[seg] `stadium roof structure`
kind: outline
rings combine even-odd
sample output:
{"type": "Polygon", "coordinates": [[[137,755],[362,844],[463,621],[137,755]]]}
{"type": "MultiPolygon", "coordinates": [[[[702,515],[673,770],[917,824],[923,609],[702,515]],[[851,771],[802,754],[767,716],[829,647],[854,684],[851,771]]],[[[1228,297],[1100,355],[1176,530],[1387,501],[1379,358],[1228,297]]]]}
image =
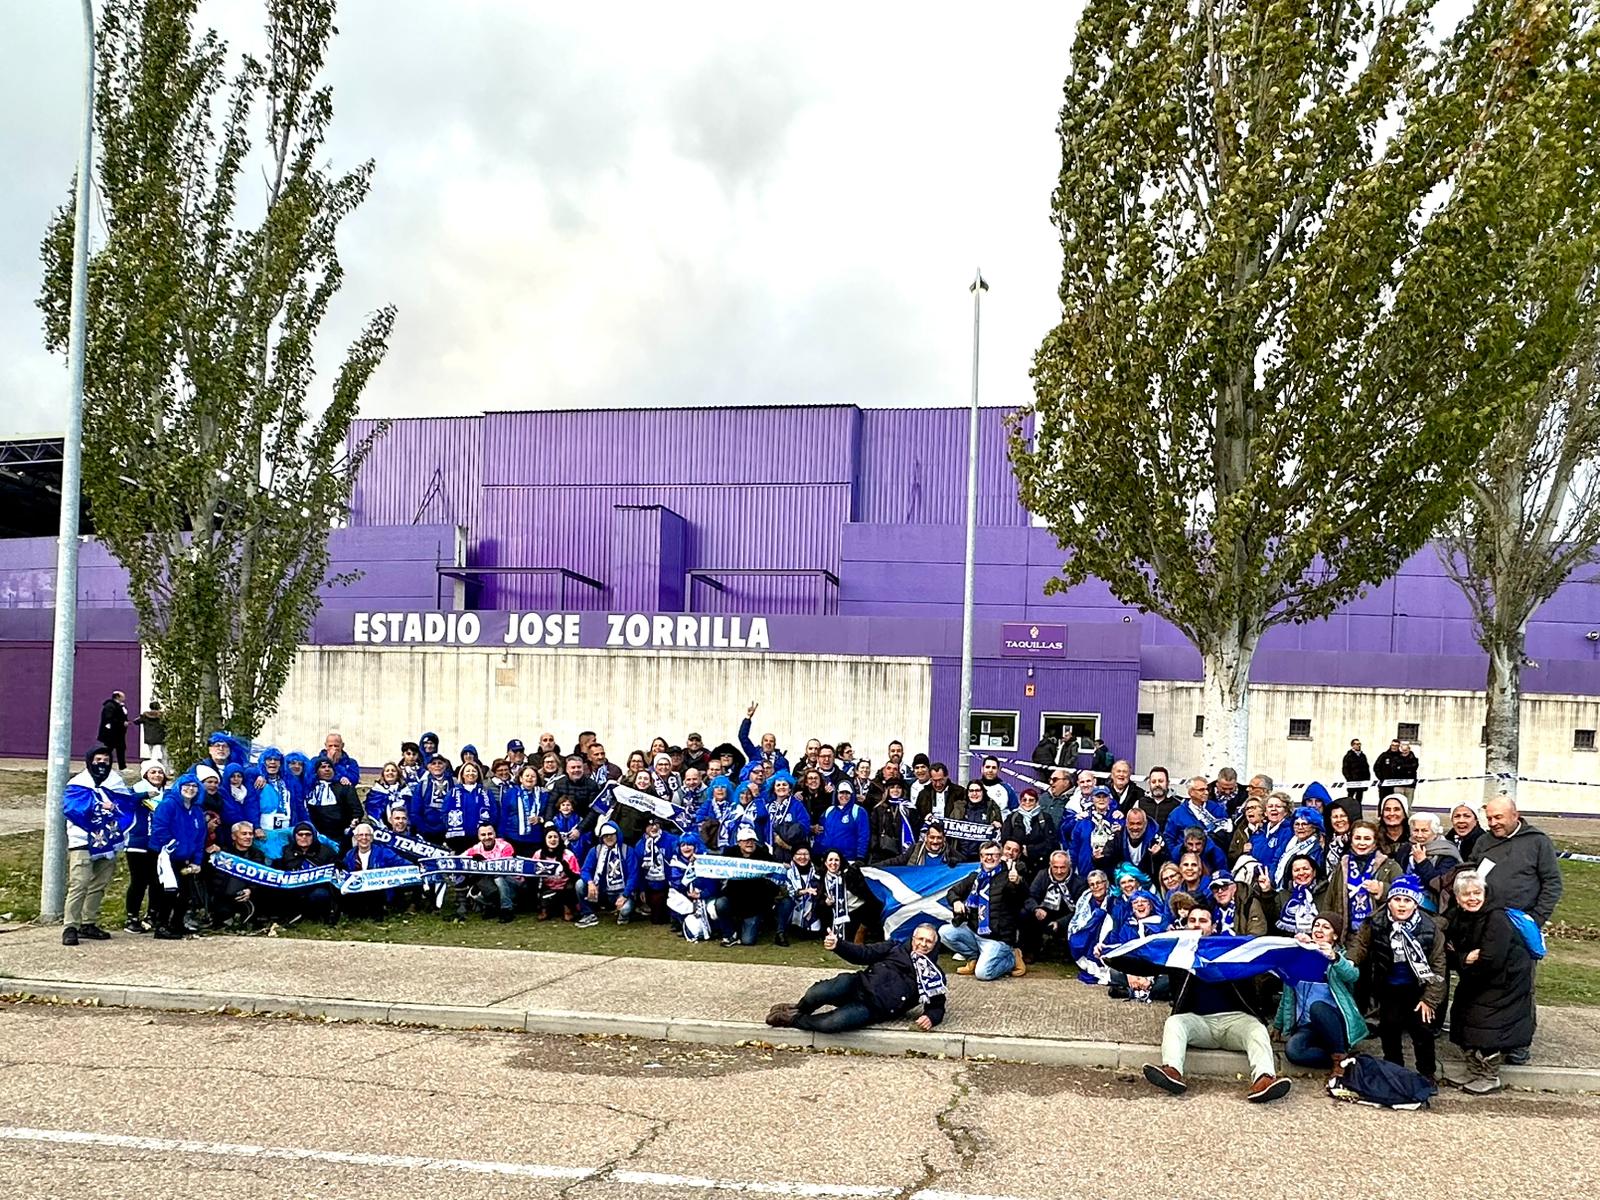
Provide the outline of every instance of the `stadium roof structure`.
{"type": "MultiPolygon", "coordinates": [[[[25,436],[0,439],[0,538],[52,536],[58,532],[64,441],[60,436],[25,436]]],[[[94,532],[86,512],[80,507],[80,531],[85,534],[94,532]]]]}

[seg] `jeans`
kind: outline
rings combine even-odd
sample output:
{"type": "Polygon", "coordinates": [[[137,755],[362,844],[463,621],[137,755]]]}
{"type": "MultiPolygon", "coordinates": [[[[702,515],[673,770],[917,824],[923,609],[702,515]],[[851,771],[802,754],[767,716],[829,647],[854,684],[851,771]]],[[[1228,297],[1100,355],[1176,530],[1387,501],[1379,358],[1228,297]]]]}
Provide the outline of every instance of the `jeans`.
{"type": "Polygon", "coordinates": [[[600,913],[609,913],[615,911],[620,918],[630,917],[634,907],[633,897],[623,894],[614,894],[602,886],[597,889],[597,899],[592,902],[587,898],[588,894],[586,888],[580,893],[579,910],[581,916],[596,915],[600,913]],[[622,906],[617,909],[617,902],[620,898],[622,906]]]}
{"type": "Polygon", "coordinates": [[[981,981],[990,981],[1010,974],[1016,965],[1015,952],[1010,945],[992,938],[980,936],[966,925],[945,924],[939,931],[940,942],[950,951],[978,960],[973,977],[981,981]]]}
{"type": "Polygon", "coordinates": [[[74,928],[97,923],[104,895],[115,871],[116,854],[91,859],[88,848],[75,848],[68,851],[69,869],[64,918],[64,925],[74,928]]]}
{"type": "Polygon", "coordinates": [[[1242,1011],[1216,1014],[1172,1014],[1164,1022],[1162,1044],[1162,1062],[1182,1073],[1188,1047],[1231,1049],[1244,1052],[1248,1058],[1253,1078],[1276,1074],[1276,1064],[1267,1029],[1258,1019],[1242,1011]]]}
{"type": "Polygon", "coordinates": [[[799,1014],[794,1021],[794,1027],[825,1033],[837,1033],[861,1028],[878,1020],[880,1015],[865,1001],[858,972],[845,972],[812,985],[798,1002],[799,1014]],[[815,1009],[833,1005],[831,1012],[816,1014],[815,1009]]]}
{"type": "Polygon", "coordinates": [[[493,876],[475,880],[470,889],[487,909],[494,907],[503,912],[512,912],[514,907],[516,892],[513,878],[506,876],[493,876]]]}
{"type": "Polygon", "coordinates": [[[1316,1068],[1330,1067],[1334,1059],[1348,1050],[1347,1033],[1342,1015],[1335,1006],[1324,1001],[1317,1001],[1311,1005],[1306,1024],[1296,1025],[1289,1034],[1285,1047],[1285,1057],[1295,1065],[1316,1068]]]}

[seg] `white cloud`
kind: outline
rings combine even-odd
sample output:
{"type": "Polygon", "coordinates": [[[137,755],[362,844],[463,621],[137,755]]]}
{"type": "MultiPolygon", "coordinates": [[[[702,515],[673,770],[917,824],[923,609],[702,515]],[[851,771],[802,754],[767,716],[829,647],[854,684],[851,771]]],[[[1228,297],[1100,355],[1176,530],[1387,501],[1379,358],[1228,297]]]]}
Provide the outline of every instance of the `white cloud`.
{"type": "MultiPolygon", "coordinates": [[[[329,67],[337,114],[329,151],[338,165],[377,159],[373,196],[344,226],[345,288],[322,341],[325,375],[366,311],[391,300],[401,309],[389,359],[365,395],[366,415],[413,415],[533,407],[811,402],[926,405],[965,402],[970,366],[970,278],[980,262],[993,288],[985,302],[983,397],[989,403],[1026,401],[1031,353],[1055,317],[1059,253],[1048,210],[1059,162],[1054,129],[1075,6],[1011,5],[976,17],[968,6],[912,4],[786,8],[742,4],[531,6],[513,1],[442,5],[433,0],[345,0],[329,67]]],[[[21,70],[0,78],[0,128],[15,175],[0,202],[0,433],[59,427],[66,373],[39,348],[37,247],[47,215],[64,194],[72,167],[78,51],[72,5],[10,5],[10,43],[21,70]]],[[[241,45],[255,37],[257,5],[237,0],[202,10],[241,45]]]]}

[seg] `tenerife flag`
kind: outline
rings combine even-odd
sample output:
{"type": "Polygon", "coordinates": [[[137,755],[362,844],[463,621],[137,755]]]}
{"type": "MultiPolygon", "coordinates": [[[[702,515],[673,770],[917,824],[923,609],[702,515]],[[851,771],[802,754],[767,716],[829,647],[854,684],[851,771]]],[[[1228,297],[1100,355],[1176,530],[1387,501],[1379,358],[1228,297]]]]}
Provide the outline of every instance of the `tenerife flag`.
{"type": "Polygon", "coordinates": [[[1328,960],[1318,951],[1287,937],[1250,937],[1226,935],[1201,936],[1197,931],[1160,933],[1128,942],[1105,953],[1104,964],[1131,974],[1153,973],[1165,970],[1187,971],[1206,982],[1230,982],[1272,972],[1289,982],[1321,982],[1327,978],[1328,960]]]}
{"type": "Polygon", "coordinates": [[[875,895],[884,905],[884,927],[888,938],[901,941],[909,940],[915,928],[925,922],[941,925],[950,921],[953,915],[944,898],[954,884],[976,873],[979,868],[976,863],[952,867],[936,863],[922,866],[902,867],[865,867],[860,872],[875,895]]]}

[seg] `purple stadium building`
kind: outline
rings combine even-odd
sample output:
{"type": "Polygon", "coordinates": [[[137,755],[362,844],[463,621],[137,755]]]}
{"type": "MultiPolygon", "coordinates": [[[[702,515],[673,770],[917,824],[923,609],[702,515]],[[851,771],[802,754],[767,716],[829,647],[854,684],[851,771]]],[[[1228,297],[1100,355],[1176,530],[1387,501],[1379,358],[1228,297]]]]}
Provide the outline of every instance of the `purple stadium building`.
{"type": "MultiPolygon", "coordinates": [[[[889,410],[846,407],[507,412],[393,421],[356,484],[350,526],[334,533],[335,571],[360,570],[356,584],[331,589],[268,734],[281,745],[307,745],[337,725],[363,763],[382,762],[402,737],[437,728],[447,747],[552,731],[565,744],[583,727],[603,731],[616,758],[658,732],[675,741],[692,727],[714,742],[731,736],[751,699],[763,704],[756,722],[788,745],[812,735],[847,739],[876,760],[891,737],[956,763],[968,418],[965,409],[889,410]]],[[[1144,769],[1161,762],[1178,772],[1199,767],[1199,655],[1170,624],[1118,602],[1098,581],[1047,596],[1064,554],[1021,506],[1005,448],[1007,413],[990,408],[981,420],[972,745],[1026,758],[1046,725],[1069,721],[1144,769]]],[[[1254,661],[1250,766],[1290,783],[1335,776],[1348,739],[1362,736],[1373,758],[1395,736],[1410,736],[1429,778],[1479,773],[1484,662],[1464,600],[1427,548],[1391,579],[1323,621],[1269,631],[1254,661]]],[[[1599,805],[1594,750],[1600,715],[1600,588],[1578,579],[1539,610],[1527,636],[1524,773],[1570,782],[1526,790],[1534,807],[1579,810],[1599,805]]],[[[0,539],[0,662],[9,683],[0,754],[44,753],[54,549],[51,538],[0,539]]],[[[115,686],[142,697],[137,641],[123,573],[91,542],[80,573],[79,734],[91,737],[99,702],[115,686]]],[[[1477,796],[1480,785],[1468,779],[1433,789],[1433,803],[1477,796]]]]}

